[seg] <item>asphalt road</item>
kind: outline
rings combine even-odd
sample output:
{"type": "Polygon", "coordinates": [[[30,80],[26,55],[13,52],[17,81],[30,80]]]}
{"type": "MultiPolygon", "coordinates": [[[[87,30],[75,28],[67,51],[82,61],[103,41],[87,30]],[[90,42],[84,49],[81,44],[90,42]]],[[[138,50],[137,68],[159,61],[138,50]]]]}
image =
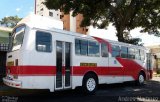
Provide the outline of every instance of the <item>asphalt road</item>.
{"type": "Polygon", "coordinates": [[[11,94],[6,94],[6,93],[2,96],[0,101],[5,102],[118,102],[116,101],[122,102],[126,102],[130,101],[131,102],[135,101],[148,102],[160,102],[160,77],[158,78],[154,78],[154,80],[149,80],[151,81],[146,82],[144,86],[135,86],[135,84],[133,83],[114,84],[108,85],[100,85],[95,95],[85,95],[76,90],[69,90],[58,92],[51,93],[47,90],[25,90],[13,89],[16,91],[11,94]]]}

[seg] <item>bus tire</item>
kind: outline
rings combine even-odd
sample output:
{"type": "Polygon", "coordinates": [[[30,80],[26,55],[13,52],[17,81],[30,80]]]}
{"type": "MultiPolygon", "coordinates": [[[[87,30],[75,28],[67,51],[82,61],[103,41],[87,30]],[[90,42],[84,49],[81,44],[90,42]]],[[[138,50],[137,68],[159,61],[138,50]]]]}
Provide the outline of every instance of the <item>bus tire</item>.
{"type": "Polygon", "coordinates": [[[141,86],[144,85],[145,79],[145,77],[143,73],[141,71],[138,76],[138,78],[136,82],[136,86],[137,85],[141,86]]]}
{"type": "Polygon", "coordinates": [[[95,94],[95,93],[97,89],[97,83],[98,85],[97,77],[93,74],[89,74],[85,76],[83,80],[83,86],[82,84],[83,92],[86,94],[95,94]]]}

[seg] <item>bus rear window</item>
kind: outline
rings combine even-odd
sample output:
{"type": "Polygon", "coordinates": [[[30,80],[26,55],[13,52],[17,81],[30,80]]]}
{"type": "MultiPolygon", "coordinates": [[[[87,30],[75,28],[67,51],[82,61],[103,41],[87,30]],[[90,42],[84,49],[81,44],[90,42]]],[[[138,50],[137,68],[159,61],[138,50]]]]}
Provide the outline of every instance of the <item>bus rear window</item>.
{"type": "Polygon", "coordinates": [[[12,36],[12,41],[10,51],[12,51],[20,49],[21,46],[23,42],[23,40],[25,29],[25,25],[21,25],[23,26],[20,26],[14,29],[12,36]]]}
{"type": "Polygon", "coordinates": [[[40,52],[51,52],[52,50],[52,37],[50,33],[43,32],[41,31],[37,31],[36,34],[36,50],[40,52]]]}

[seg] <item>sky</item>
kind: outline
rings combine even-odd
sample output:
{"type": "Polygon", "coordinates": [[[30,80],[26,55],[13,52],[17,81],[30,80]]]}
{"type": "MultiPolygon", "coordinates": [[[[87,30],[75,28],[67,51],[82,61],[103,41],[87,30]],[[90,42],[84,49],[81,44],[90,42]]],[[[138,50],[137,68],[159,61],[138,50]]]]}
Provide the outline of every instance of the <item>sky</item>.
{"type": "MultiPolygon", "coordinates": [[[[5,17],[9,16],[13,16],[17,15],[19,17],[23,18],[30,14],[33,14],[34,12],[34,0],[1,0],[0,5],[0,20],[5,17]]],[[[160,37],[156,37],[153,35],[149,35],[146,33],[140,33],[140,28],[136,28],[138,29],[135,29],[130,32],[132,37],[134,38],[137,37],[142,39],[142,43],[145,43],[143,44],[148,46],[151,45],[155,45],[160,44],[160,37]]],[[[92,27],[90,27],[90,31],[89,29],[90,35],[91,35],[103,38],[117,41],[116,33],[115,26],[114,28],[111,24],[109,25],[107,30],[103,30],[95,29],[92,27]]]]}
{"type": "MultiPolygon", "coordinates": [[[[149,35],[148,33],[140,33],[141,28],[138,28],[131,30],[130,33],[133,39],[134,38],[139,38],[143,41],[139,43],[143,43],[145,47],[146,46],[159,45],[160,45],[160,37],[157,37],[153,35],[149,35]]],[[[114,26],[111,25],[113,24],[109,24],[108,28],[107,29],[107,30],[96,29],[92,27],[90,27],[90,31],[89,29],[90,35],[95,36],[102,38],[113,40],[117,41],[116,32],[116,30],[114,26]]]]}
{"type": "Polygon", "coordinates": [[[26,16],[31,13],[34,13],[34,0],[1,0],[0,3],[0,20],[5,17],[12,16],[18,15],[17,16],[22,18],[26,16]]]}

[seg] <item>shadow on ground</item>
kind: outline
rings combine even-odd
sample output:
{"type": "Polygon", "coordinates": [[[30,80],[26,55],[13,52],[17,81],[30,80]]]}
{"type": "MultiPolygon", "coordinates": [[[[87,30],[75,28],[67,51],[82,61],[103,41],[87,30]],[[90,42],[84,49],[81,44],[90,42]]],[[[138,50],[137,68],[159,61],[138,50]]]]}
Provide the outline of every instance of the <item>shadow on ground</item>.
{"type": "MultiPolygon", "coordinates": [[[[80,90],[68,90],[55,92],[53,93],[49,92],[49,90],[28,90],[12,88],[8,91],[6,91],[2,93],[0,93],[1,96],[7,96],[14,97],[18,97],[19,102],[23,101],[24,102],[31,102],[35,101],[44,102],[52,102],[50,101],[59,102],[98,102],[103,102],[107,101],[114,102],[119,100],[119,97],[150,97],[150,98],[154,97],[158,97],[159,101],[160,99],[160,83],[159,81],[155,81],[152,80],[148,81],[147,81],[144,86],[135,86],[135,83],[133,82],[126,83],[120,84],[101,85],[99,85],[98,89],[95,95],[86,95],[81,93],[80,90]]],[[[4,97],[0,97],[2,98],[4,97]]]]}

